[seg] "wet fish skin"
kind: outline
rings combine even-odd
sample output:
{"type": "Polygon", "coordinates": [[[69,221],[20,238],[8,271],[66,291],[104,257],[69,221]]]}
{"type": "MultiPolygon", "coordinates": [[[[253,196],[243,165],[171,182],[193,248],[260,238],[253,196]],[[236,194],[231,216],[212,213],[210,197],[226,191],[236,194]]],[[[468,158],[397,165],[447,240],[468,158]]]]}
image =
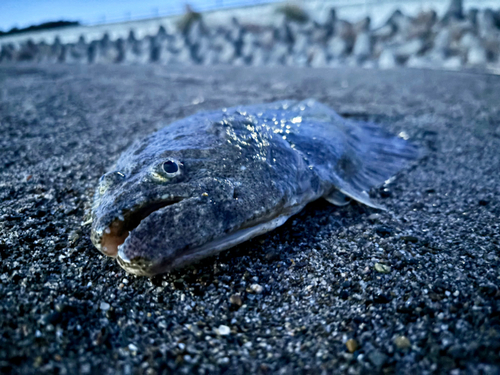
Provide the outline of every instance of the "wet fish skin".
{"type": "Polygon", "coordinates": [[[285,101],[200,113],[172,123],[133,145],[121,156],[112,171],[103,176],[96,190],[92,213],[93,220],[91,238],[95,246],[106,255],[114,256],[125,270],[135,274],[152,276],[191,263],[273,229],[313,200],[324,197],[336,204],[343,204],[342,197],[347,196],[370,206],[379,207],[369,199],[367,191],[391,177],[409,162],[419,157],[417,148],[405,140],[389,134],[377,125],[347,121],[329,108],[313,100],[299,101],[285,101]]]}

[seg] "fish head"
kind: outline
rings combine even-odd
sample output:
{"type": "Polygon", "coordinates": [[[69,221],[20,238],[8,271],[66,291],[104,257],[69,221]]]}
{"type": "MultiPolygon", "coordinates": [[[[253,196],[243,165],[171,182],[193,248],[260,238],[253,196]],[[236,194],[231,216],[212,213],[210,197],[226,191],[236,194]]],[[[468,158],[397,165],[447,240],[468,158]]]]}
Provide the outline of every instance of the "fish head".
{"type": "Polygon", "coordinates": [[[124,269],[133,274],[150,276],[180,267],[216,253],[272,228],[265,224],[282,216],[287,201],[285,189],[277,182],[277,175],[283,176],[283,172],[269,161],[268,143],[248,142],[246,147],[229,142],[223,131],[212,131],[215,124],[193,143],[192,137],[176,137],[175,127],[164,133],[157,133],[133,146],[119,159],[113,170],[101,177],[94,196],[91,239],[96,248],[106,255],[115,258],[124,269]]]}

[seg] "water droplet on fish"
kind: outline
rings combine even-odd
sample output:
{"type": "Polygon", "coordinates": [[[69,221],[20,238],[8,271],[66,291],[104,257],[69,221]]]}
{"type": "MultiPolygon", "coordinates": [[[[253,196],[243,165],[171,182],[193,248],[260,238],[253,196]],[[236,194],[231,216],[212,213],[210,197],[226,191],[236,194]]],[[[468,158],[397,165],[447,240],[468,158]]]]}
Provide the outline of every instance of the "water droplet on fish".
{"type": "Polygon", "coordinates": [[[110,234],[111,233],[110,228],[106,228],[104,232],[107,234],[110,234]]]}
{"type": "Polygon", "coordinates": [[[201,96],[199,97],[198,97],[194,99],[193,98],[192,104],[195,105],[199,104],[204,102],[206,100],[201,96]]]}
{"type": "Polygon", "coordinates": [[[398,135],[399,137],[405,139],[403,140],[407,140],[409,139],[409,135],[404,131],[400,132],[398,135]]]}

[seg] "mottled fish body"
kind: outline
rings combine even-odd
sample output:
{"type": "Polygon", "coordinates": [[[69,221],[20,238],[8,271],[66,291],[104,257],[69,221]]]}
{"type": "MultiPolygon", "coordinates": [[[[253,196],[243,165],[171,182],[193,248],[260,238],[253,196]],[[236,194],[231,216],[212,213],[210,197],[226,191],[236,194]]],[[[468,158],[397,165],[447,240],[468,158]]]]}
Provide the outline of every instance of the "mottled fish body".
{"type": "Polygon", "coordinates": [[[418,156],[417,148],[402,138],[391,135],[375,124],[354,122],[344,119],[331,109],[313,100],[300,101],[282,101],[268,104],[244,106],[197,114],[170,124],[133,145],[122,154],[112,171],[102,177],[96,190],[92,211],[92,242],[101,252],[116,259],[125,270],[134,274],[151,276],[197,261],[280,226],[308,203],[322,197],[337,205],[347,204],[347,197],[376,208],[366,192],[390,178],[418,156]]]}

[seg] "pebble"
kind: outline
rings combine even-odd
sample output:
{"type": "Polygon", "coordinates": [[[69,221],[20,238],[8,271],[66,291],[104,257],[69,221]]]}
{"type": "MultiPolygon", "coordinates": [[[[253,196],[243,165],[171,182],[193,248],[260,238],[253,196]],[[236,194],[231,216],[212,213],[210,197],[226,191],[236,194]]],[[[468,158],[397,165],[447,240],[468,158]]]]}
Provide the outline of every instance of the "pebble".
{"type": "Polygon", "coordinates": [[[381,218],[382,216],[379,214],[376,213],[372,214],[368,216],[368,220],[370,220],[372,222],[378,222],[381,218]]]}
{"type": "Polygon", "coordinates": [[[101,302],[99,308],[100,306],[100,310],[104,311],[108,311],[110,308],[110,304],[109,304],[105,302],[101,302]]]}
{"type": "Polygon", "coordinates": [[[223,357],[217,360],[217,364],[221,365],[225,365],[229,364],[230,360],[228,357],[223,357]]]}
{"type": "Polygon", "coordinates": [[[380,263],[375,263],[374,267],[376,271],[380,273],[384,273],[387,274],[391,272],[391,267],[387,265],[380,263]]]}
{"type": "Polygon", "coordinates": [[[80,237],[80,233],[77,231],[72,231],[68,237],[68,243],[72,246],[76,244],[80,237]]]}
{"type": "Polygon", "coordinates": [[[257,284],[251,284],[250,287],[250,291],[256,294],[260,294],[262,293],[264,289],[261,285],[257,284]]]}
{"type": "Polygon", "coordinates": [[[239,294],[233,294],[230,298],[230,303],[235,306],[240,307],[242,304],[242,300],[239,294]]]}
{"type": "Polygon", "coordinates": [[[394,341],[395,344],[398,349],[406,349],[411,347],[411,343],[409,339],[405,336],[397,336],[394,341]]]}
{"type": "Polygon", "coordinates": [[[352,353],[356,351],[359,347],[359,346],[358,342],[354,339],[350,339],[348,340],[347,340],[346,344],[345,344],[349,352],[352,353]]]}
{"type": "Polygon", "coordinates": [[[230,334],[230,332],[231,332],[229,327],[225,325],[220,325],[217,330],[217,333],[222,336],[226,336],[230,334]]]}

